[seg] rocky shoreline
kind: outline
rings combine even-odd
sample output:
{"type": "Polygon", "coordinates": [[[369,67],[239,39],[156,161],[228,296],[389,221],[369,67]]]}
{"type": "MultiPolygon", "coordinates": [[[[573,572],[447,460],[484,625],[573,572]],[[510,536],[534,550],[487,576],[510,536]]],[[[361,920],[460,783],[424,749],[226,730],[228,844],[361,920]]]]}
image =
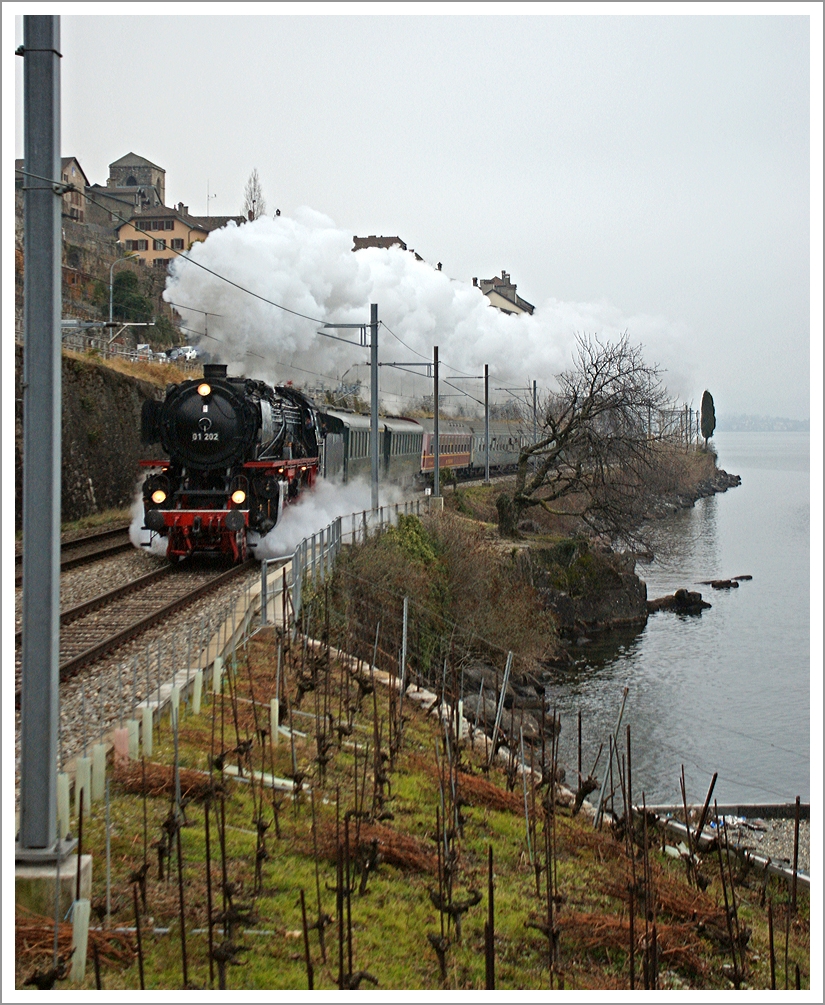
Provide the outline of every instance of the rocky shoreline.
{"type": "MultiPolygon", "coordinates": [[[[795,821],[791,819],[776,819],[772,820],[738,818],[734,820],[726,819],[729,843],[792,870],[795,838],[795,821]]],[[[798,870],[806,874],[810,874],[810,820],[801,820],[799,826],[798,861],[798,870]]]]}
{"type": "MultiPolygon", "coordinates": [[[[667,597],[649,601],[645,582],[635,573],[636,562],[643,559],[652,560],[652,554],[616,553],[608,547],[579,542],[565,553],[561,546],[552,549],[532,548],[524,561],[530,566],[529,579],[541,596],[545,607],[554,614],[561,636],[572,639],[617,629],[644,625],[650,613],[660,610],[672,610],[678,613],[695,614],[710,606],[698,592],[681,589],[667,597]],[[558,572],[560,564],[566,569],[566,576],[558,572]]],[[[658,500],[648,515],[650,519],[659,519],[695,505],[697,500],[741,485],[741,477],[717,468],[713,476],[698,482],[690,493],[665,495],[658,500]]],[[[709,583],[713,588],[735,588],[739,582],[709,583]]]]}
{"type": "Polygon", "coordinates": [[[725,492],[729,489],[741,485],[741,476],[731,474],[722,469],[716,469],[713,476],[699,482],[690,493],[671,493],[661,497],[651,508],[648,514],[648,519],[662,519],[684,509],[692,508],[699,499],[725,492]]]}

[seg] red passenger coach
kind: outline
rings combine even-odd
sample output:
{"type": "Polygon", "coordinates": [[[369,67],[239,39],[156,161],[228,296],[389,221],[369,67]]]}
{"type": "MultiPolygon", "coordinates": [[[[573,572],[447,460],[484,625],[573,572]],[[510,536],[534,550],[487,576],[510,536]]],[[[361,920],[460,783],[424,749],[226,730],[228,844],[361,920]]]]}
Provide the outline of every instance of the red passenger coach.
{"type": "MultiPolygon", "coordinates": [[[[447,419],[448,429],[439,429],[439,468],[443,470],[447,469],[462,470],[469,469],[471,464],[472,434],[460,428],[452,428],[454,424],[447,419]]],[[[420,420],[425,429],[423,437],[421,468],[423,474],[432,474],[434,470],[434,447],[435,439],[432,420],[420,420]]]]}

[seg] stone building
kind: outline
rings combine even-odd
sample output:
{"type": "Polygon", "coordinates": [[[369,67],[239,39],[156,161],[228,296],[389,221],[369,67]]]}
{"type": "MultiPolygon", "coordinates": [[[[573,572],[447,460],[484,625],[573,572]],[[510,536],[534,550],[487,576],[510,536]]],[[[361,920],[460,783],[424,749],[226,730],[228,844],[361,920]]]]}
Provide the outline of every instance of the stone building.
{"type": "MultiPolygon", "coordinates": [[[[87,208],[85,192],[89,184],[88,179],[76,157],[61,157],[61,180],[65,183],[75,186],[75,190],[63,193],[62,217],[78,223],[85,223],[87,208]]],[[[15,189],[22,194],[25,184],[24,164],[23,159],[15,159],[15,189]]]]}
{"type": "Polygon", "coordinates": [[[143,212],[165,204],[165,169],[142,157],[131,152],[109,164],[109,176],[105,186],[97,184],[89,187],[88,192],[91,197],[88,212],[90,221],[112,227],[118,226],[136,212],[143,212]]]}

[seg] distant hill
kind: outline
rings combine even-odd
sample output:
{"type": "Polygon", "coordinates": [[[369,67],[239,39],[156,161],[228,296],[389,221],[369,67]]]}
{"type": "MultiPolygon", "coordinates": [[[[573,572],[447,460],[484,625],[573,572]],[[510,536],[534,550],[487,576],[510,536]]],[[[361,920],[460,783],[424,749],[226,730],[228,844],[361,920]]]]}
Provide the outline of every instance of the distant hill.
{"type": "Polygon", "coordinates": [[[760,432],[788,431],[797,432],[810,432],[810,420],[795,420],[781,417],[746,415],[738,415],[720,416],[717,421],[717,431],[722,432],[747,431],[760,432]]]}

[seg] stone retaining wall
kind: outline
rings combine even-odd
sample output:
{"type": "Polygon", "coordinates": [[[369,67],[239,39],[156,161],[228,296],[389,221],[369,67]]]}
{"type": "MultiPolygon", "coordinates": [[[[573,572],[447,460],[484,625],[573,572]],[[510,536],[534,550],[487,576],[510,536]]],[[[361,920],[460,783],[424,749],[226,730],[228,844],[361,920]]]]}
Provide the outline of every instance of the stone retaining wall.
{"type": "MultiPolygon", "coordinates": [[[[78,519],[107,509],[128,507],[133,500],[139,472],[138,460],[154,455],[155,448],[146,448],[140,442],[140,417],[143,400],[159,396],[159,390],[147,382],[135,379],[92,361],[64,357],[62,367],[63,392],[62,425],[62,481],[61,514],[64,522],[78,519]]],[[[23,413],[22,388],[23,346],[16,347],[15,400],[15,459],[16,529],[22,526],[23,460],[23,413]]]]}

